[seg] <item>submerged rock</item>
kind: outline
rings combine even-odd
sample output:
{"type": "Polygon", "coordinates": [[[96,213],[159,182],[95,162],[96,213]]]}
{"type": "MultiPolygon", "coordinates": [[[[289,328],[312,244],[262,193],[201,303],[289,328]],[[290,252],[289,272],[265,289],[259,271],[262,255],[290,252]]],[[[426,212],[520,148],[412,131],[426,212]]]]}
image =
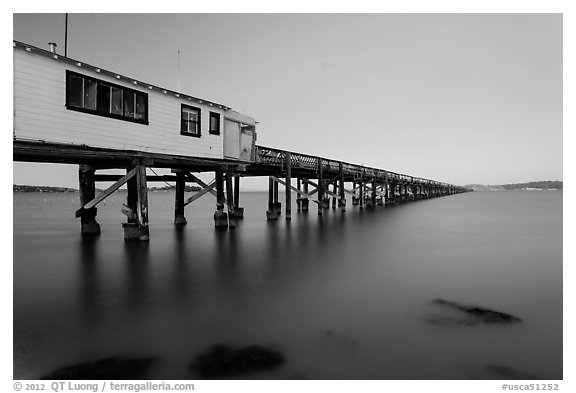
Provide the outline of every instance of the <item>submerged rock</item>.
{"type": "Polygon", "coordinates": [[[496,379],[507,379],[532,380],[543,379],[538,376],[534,374],[523,372],[510,367],[503,366],[497,365],[488,365],[484,368],[488,373],[496,379]]]}
{"type": "Polygon", "coordinates": [[[92,362],[88,362],[70,366],[64,367],[42,377],[43,380],[79,380],[128,379],[142,379],[146,377],[150,367],[157,359],[155,358],[131,358],[111,357],[92,362]]]}
{"type": "Polygon", "coordinates": [[[470,326],[480,323],[495,324],[505,324],[521,322],[521,319],[513,315],[504,313],[473,305],[464,305],[442,299],[436,299],[432,301],[436,304],[445,306],[453,310],[465,313],[463,317],[440,316],[435,314],[428,318],[428,321],[432,323],[439,324],[461,325],[470,326]]]}
{"type": "Polygon", "coordinates": [[[320,338],[320,342],[326,344],[330,345],[335,348],[345,353],[349,353],[357,349],[358,345],[356,341],[350,337],[344,334],[339,334],[335,333],[330,330],[326,330],[320,338]]]}
{"type": "Polygon", "coordinates": [[[234,349],[225,345],[215,345],[206,353],[199,355],[192,363],[191,368],[205,378],[213,378],[226,377],[250,373],[259,371],[272,370],[284,363],[285,359],[283,354],[276,350],[254,345],[238,349],[234,349]]]}
{"type": "Polygon", "coordinates": [[[436,314],[431,314],[427,319],[427,321],[433,324],[440,325],[464,326],[472,326],[477,324],[478,322],[462,318],[457,318],[440,315],[436,314]]]}

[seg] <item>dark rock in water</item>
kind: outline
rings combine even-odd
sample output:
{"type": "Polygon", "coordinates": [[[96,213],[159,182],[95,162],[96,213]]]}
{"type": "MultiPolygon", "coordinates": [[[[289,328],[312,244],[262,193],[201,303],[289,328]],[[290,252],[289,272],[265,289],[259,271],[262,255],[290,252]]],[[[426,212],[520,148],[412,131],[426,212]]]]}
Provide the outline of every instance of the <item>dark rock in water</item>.
{"type": "Polygon", "coordinates": [[[494,379],[513,379],[528,380],[532,380],[543,379],[531,373],[525,373],[509,367],[496,365],[487,365],[485,368],[486,371],[494,377],[494,379]]]}
{"type": "Polygon", "coordinates": [[[113,379],[117,380],[128,379],[144,379],[147,375],[151,364],[157,360],[156,358],[122,358],[112,357],[99,360],[95,362],[88,362],[62,368],[44,376],[40,379],[47,380],[104,380],[113,379]]]}
{"type": "Polygon", "coordinates": [[[446,306],[454,310],[463,312],[467,316],[471,318],[459,318],[443,317],[429,318],[429,321],[435,323],[440,323],[445,322],[449,324],[457,324],[470,326],[478,323],[501,324],[506,324],[519,322],[523,321],[516,316],[472,305],[465,305],[441,299],[435,299],[434,303],[446,306]]]}
{"type": "Polygon", "coordinates": [[[350,337],[344,334],[336,334],[330,330],[326,330],[320,338],[320,342],[328,344],[346,353],[350,352],[357,349],[358,345],[356,341],[350,337]]]}
{"type": "Polygon", "coordinates": [[[463,326],[472,326],[477,324],[477,322],[468,319],[462,318],[457,318],[451,317],[435,314],[433,314],[427,318],[427,321],[433,324],[440,325],[463,326]]]}
{"type": "Polygon", "coordinates": [[[500,323],[521,322],[521,319],[512,315],[478,307],[471,307],[464,310],[466,312],[476,317],[481,318],[483,322],[488,323],[500,323]]]}
{"type": "Polygon", "coordinates": [[[276,350],[270,349],[255,345],[250,346],[238,349],[234,349],[225,345],[217,345],[210,348],[209,352],[199,355],[193,362],[191,368],[205,378],[212,378],[227,377],[254,372],[274,369],[281,365],[285,360],[283,354],[276,350]]]}

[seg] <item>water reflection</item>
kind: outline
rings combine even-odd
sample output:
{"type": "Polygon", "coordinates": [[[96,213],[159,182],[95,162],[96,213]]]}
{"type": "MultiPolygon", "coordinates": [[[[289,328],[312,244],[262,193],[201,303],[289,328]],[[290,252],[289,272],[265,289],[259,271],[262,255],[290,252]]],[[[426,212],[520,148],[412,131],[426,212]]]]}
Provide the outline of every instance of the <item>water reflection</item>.
{"type": "Polygon", "coordinates": [[[134,313],[138,313],[143,310],[143,306],[149,303],[151,299],[149,269],[149,250],[150,246],[148,242],[125,241],[124,246],[125,274],[124,272],[125,282],[125,287],[122,291],[124,300],[129,307],[128,310],[134,313]]]}
{"type": "MultiPolygon", "coordinates": [[[[39,377],[43,371],[119,355],[137,358],[161,354],[164,363],[157,378],[191,378],[190,362],[216,343],[238,348],[277,343],[287,359],[277,373],[257,376],[279,378],[296,374],[317,378],[467,378],[471,370],[482,370],[485,365],[496,365],[479,376],[504,374],[504,367],[546,377],[561,376],[562,334],[561,293],[561,199],[530,199],[527,194],[475,196],[472,202],[457,197],[371,210],[349,206],[345,214],[329,208],[319,220],[313,208],[309,214],[295,213],[288,225],[282,216],[277,222],[267,222],[261,211],[247,209],[245,221],[239,221],[235,230],[215,231],[212,219],[212,200],[188,213],[189,225],[176,229],[167,217],[172,217],[173,196],[158,194],[151,243],[124,242],[118,229],[118,208],[98,210],[103,233],[100,237],[80,239],[77,223],[66,209],[26,220],[26,204],[22,205],[22,218],[14,221],[14,326],[15,376],[39,377]],[[432,325],[425,320],[434,311],[429,301],[438,297],[493,307],[522,317],[527,322],[501,329],[485,326],[472,329],[450,329],[432,325]],[[48,235],[37,233],[37,226],[50,227],[55,217],[62,217],[48,235]],[[519,204],[501,198],[523,198],[519,204]],[[465,362],[468,372],[456,367],[465,362]]],[[[266,194],[252,205],[265,206],[266,194]]],[[[538,198],[553,198],[552,194],[539,194],[538,198]]],[[[15,203],[15,218],[20,207],[15,203]]]]}
{"type": "MultiPolygon", "coordinates": [[[[188,298],[192,292],[192,282],[190,279],[192,275],[191,265],[193,265],[195,261],[192,261],[188,251],[188,247],[185,226],[174,226],[174,268],[172,274],[171,274],[176,301],[180,300],[181,302],[188,298]]],[[[169,264],[171,261],[165,261],[169,264]]]]}
{"type": "Polygon", "coordinates": [[[78,279],[78,286],[80,293],[80,309],[85,317],[89,315],[91,320],[94,312],[98,312],[99,308],[100,279],[98,269],[98,253],[100,237],[96,236],[82,236],[78,242],[78,260],[77,262],[80,267],[80,273],[78,279]]]}

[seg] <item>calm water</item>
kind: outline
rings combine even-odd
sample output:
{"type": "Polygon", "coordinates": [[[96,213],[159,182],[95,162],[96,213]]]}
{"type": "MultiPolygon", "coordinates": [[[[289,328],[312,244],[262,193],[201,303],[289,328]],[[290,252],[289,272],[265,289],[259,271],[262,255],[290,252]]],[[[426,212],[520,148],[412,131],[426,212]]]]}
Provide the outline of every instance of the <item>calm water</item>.
{"type": "Polygon", "coordinates": [[[293,213],[292,223],[265,221],[266,193],[248,193],[240,195],[246,217],[234,231],[216,232],[213,225],[214,199],[208,195],[186,208],[188,224],[181,232],[173,227],[173,193],[150,193],[150,244],[124,243],[120,207],[126,194],[115,194],[97,211],[103,234],[95,241],[82,241],[74,212],[79,206],[77,194],[14,194],[14,379],[35,379],[61,367],[112,356],[159,357],[159,361],[151,370],[150,379],[198,379],[189,367],[193,359],[214,344],[271,346],[285,354],[286,362],[275,371],[250,374],[247,378],[374,379],[499,379],[525,375],[548,379],[562,379],[562,192],[477,192],[423,201],[395,207],[361,211],[350,204],[345,214],[330,209],[321,220],[313,203],[309,215],[293,213]],[[428,318],[444,311],[431,300],[439,298],[466,304],[476,304],[523,318],[521,324],[460,326],[431,324],[428,318]]]}

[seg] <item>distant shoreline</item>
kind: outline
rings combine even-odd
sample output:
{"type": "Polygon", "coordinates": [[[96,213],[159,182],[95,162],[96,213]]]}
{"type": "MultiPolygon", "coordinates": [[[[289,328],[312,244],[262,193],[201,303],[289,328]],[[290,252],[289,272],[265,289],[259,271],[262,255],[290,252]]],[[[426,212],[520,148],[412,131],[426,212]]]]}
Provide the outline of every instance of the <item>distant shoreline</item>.
{"type": "MultiPolygon", "coordinates": [[[[540,182],[518,183],[514,184],[494,185],[468,184],[463,187],[469,188],[475,191],[546,191],[563,190],[563,181],[538,181],[540,182]]],[[[13,185],[13,193],[78,193],[78,190],[74,188],[49,186],[27,185],[13,185]]],[[[171,191],[175,188],[171,186],[166,186],[162,187],[150,187],[147,191],[154,192],[167,192],[171,191]]],[[[191,192],[200,190],[201,188],[197,186],[186,186],[185,192],[191,192]]],[[[246,190],[242,192],[265,192],[268,190],[246,190]]],[[[127,190],[120,189],[121,192],[127,190]]],[[[99,192],[103,190],[97,189],[99,192]]]]}
{"type": "MultiPolygon", "coordinates": [[[[24,185],[13,185],[13,193],[31,193],[35,192],[40,193],[78,193],[78,190],[74,188],[60,187],[46,186],[24,185]]],[[[175,187],[164,186],[166,187],[154,187],[148,188],[148,191],[153,192],[165,192],[170,191],[175,187]]],[[[202,188],[195,186],[186,186],[184,191],[188,192],[197,191],[202,188]]],[[[127,191],[124,189],[119,189],[120,192],[127,191]]],[[[104,190],[97,189],[98,193],[99,192],[104,190]]]]}
{"type": "Polygon", "coordinates": [[[524,183],[520,183],[497,185],[493,185],[471,184],[465,185],[464,187],[472,189],[475,191],[525,191],[548,190],[563,190],[563,181],[553,181],[547,180],[545,181],[530,182],[524,183]]]}

